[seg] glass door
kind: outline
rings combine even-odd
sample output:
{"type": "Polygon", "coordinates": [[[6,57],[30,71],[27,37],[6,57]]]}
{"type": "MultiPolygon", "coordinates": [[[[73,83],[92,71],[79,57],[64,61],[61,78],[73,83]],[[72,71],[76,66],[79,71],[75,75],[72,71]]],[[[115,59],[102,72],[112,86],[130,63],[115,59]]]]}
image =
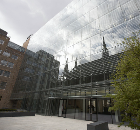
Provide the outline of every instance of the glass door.
{"type": "Polygon", "coordinates": [[[91,107],[91,121],[97,122],[98,120],[98,104],[97,106],[98,102],[97,98],[95,99],[90,99],[91,105],[90,109],[91,107]]]}
{"type": "Polygon", "coordinates": [[[59,103],[59,112],[58,116],[61,117],[62,117],[63,105],[63,100],[60,100],[59,103]]]}
{"type": "Polygon", "coordinates": [[[86,109],[85,107],[86,115],[86,120],[89,121],[91,120],[91,112],[90,99],[86,99],[86,109]]]}
{"type": "Polygon", "coordinates": [[[97,99],[86,99],[86,120],[89,121],[94,121],[94,122],[98,121],[98,111],[96,110],[98,110],[97,106],[98,108],[97,103],[97,99]]]}
{"type": "Polygon", "coordinates": [[[66,117],[67,105],[67,100],[65,99],[64,98],[63,103],[62,115],[65,119],[66,117]]]}

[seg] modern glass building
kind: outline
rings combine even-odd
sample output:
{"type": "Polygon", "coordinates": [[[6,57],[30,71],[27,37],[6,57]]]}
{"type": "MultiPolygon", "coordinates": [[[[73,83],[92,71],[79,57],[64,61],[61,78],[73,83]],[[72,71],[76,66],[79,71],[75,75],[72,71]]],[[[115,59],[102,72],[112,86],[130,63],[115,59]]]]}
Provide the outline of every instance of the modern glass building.
{"type": "MultiPolygon", "coordinates": [[[[95,121],[103,119],[108,120],[108,122],[116,122],[120,119],[116,116],[110,116],[109,114],[117,114],[117,112],[108,113],[108,108],[111,102],[111,99],[104,98],[102,97],[108,93],[114,94],[114,88],[111,86],[109,77],[115,70],[119,56],[122,52],[123,46],[116,44],[122,42],[124,38],[126,38],[132,35],[132,32],[137,32],[140,28],[140,0],[74,0],[59,13],[49,21],[42,27],[31,37],[28,49],[36,52],[41,49],[53,55],[55,59],[60,62],[59,71],[59,77],[51,78],[50,86],[46,86],[43,88],[31,94],[36,94],[36,102],[38,105],[35,110],[40,113],[44,113],[46,115],[55,115],[78,119],[91,120],[95,121]]],[[[53,69],[58,69],[58,67],[53,67],[53,69]]],[[[44,71],[46,74],[49,70],[44,71]]],[[[27,108],[31,110],[30,108],[26,106],[27,108]]]]}

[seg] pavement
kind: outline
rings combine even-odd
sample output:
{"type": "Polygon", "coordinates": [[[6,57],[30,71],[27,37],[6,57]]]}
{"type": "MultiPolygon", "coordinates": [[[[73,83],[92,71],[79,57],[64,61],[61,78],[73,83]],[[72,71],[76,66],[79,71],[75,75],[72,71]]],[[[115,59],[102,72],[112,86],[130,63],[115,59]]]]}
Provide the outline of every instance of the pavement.
{"type": "MultiPolygon", "coordinates": [[[[94,122],[90,121],[81,120],[66,118],[54,116],[44,116],[36,114],[35,116],[31,116],[17,117],[0,117],[0,130],[87,130],[87,124],[92,123],[94,122]]],[[[109,130],[136,130],[123,126],[119,127],[116,125],[112,124],[108,124],[109,128],[109,130]]]]}

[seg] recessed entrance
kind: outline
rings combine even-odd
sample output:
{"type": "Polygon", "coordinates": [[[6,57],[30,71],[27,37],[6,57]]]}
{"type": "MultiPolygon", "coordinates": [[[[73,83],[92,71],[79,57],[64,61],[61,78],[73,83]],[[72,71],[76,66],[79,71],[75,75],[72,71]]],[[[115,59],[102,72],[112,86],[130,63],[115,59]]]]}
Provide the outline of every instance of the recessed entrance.
{"type": "Polygon", "coordinates": [[[66,118],[70,118],[84,120],[96,122],[97,121],[109,121],[107,122],[112,123],[114,119],[115,122],[114,112],[109,112],[108,109],[110,105],[111,101],[110,99],[102,98],[90,98],[88,99],[62,99],[60,100],[59,111],[59,116],[66,118]]]}

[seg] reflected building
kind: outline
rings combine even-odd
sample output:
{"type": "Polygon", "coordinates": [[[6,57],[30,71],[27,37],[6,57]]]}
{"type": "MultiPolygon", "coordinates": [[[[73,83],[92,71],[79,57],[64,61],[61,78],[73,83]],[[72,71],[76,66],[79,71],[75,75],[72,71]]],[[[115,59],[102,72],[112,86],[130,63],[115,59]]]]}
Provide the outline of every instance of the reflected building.
{"type": "MultiPolygon", "coordinates": [[[[51,87],[45,88],[39,91],[31,94],[35,97],[34,105],[30,105],[30,101],[25,100],[23,107],[29,110],[34,110],[39,113],[43,113],[46,115],[55,115],[72,118],[80,119],[97,121],[102,119],[101,115],[106,114],[106,116],[111,113],[108,112],[108,108],[111,102],[111,99],[103,98],[107,93],[114,94],[114,89],[111,85],[110,75],[115,71],[115,67],[122,53],[123,47],[124,46],[116,44],[122,42],[124,38],[131,36],[133,32],[140,30],[140,24],[139,26],[140,16],[140,0],[73,0],[72,2],[42,27],[31,37],[28,47],[31,51],[38,52],[39,50],[43,50],[53,55],[55,60],[60,62],[59,71],[59,78],[55,77],[51,76],[51,87]],[[29,106],[36,106],[33,109],[29,106]]],[[[119,120],[113,116],[112,120],[109,117],[106,121],[110,122],[112,121],[116,122],[119,120]]],[[[59,69],[57,67],[54,66],[53,69],[59,69]]],[[[26,99],[30,100],[33,99],[28,97],[26,99]]],[[[51,70],[50,73],[54,73],[51,70]]]]}
{"type": "Polygon", "coordinates": [[[54,82],[55,85],[55,82],[53,81],[58,79],[59,69],[59,62],[55,60],[54,61],[54,56],[42,50],[39,50],[39,51],[35,53],[27,49],[24,55],[24,57],[21,64],[17,79],[15,84],[14,89],[11,96],[11,100],[14,101],[14,107],[16,108],[20,108],[21,106],[22,101],[26,106],[24,106],[26,110],[28,105],[29,105],[33,106],[32,110],[36,110],[35,103],[36,105],[36,94],[38,95],[40,91],[51,88],[54,82]]]}

